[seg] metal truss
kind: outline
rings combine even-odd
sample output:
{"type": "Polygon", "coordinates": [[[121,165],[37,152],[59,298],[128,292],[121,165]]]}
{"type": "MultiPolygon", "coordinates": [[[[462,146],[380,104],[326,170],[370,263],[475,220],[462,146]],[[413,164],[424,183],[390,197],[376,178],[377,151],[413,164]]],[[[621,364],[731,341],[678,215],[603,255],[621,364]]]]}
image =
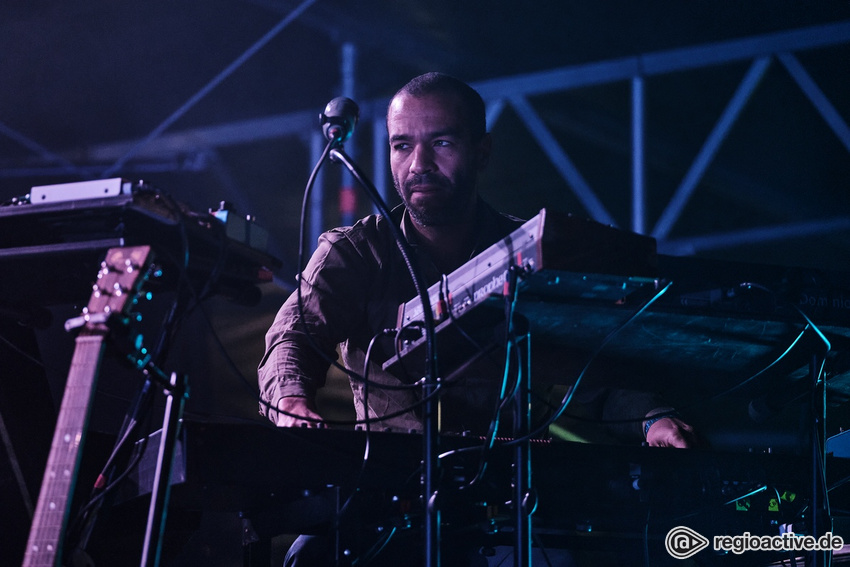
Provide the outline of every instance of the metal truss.
{"type": "MultiPolygon", "coordinates": [[[[627,81],[631,83],[632,155],[631,231],[650,234],[658,240],[660,251],[682,254],[731,246],[745,242],[773,240],[848,230],[850,217],[841,217],[674,240],[667,239],[716,154],[772,62],[779,61],[846,149],[850,152],[850,127],[793,53],[850,42],[850,21],[835,23],[651,53],[483,81],[473,84],[487,102],[488,122],[492,128],[508,105],[513,109],[589,215],[603,223],[618,225],[531,103],[529,97],[596,85],[627,81]],[[749,60],[750,66],[654,226],[648,231],[645,209],[644,150],[644,101],[647,77],[749,60]]],[[[186,164],[174,156],[201,155],[213,148],[275,138],[297,137],[311,146],[311,159],[320,149],[315,130],[315,111],[304,111],[228,123],[171,133],[160,127],[144,140],[98,145],[86,151],[89,163],[114,163],[100,172],[117,172],[122,165],[132,166],[131,158],[166,168],[175,163],[186,164]]],[[[381,99],[361,103],[361,120],[372,124],[374,170],[378,187],[386,187],[386,134],[383,115],[388,101],[381,99]]],[[[1,132],[27,146],[45,162],[58,165],[49,169],[91,171],[91,167],[74,166],[65,156],[56,155],[4,128],[1,132]]],[[[354,91],[351,45],[343,46],[342,72],[347,91],[354,91]]],[[[322,224],[318,211],[311,220],[314,233],[322,224]]],[[[17,172],[30,177],[36,170],[31,167],[17,172]]],[[[3,176],[15,176],[16,170],[6,169],[3,176]]]]}
{"type": "Polygon", "coordinates": [[[659,249],[671,253],[688,254],[703,250],[726,247],[748,242],[798,237],[844,230],[850,225],[850,217],[829,218],[822,221],[752,229],[667,242],[667,237],[717,152],[774,58],[779,60],[845,147],[850,152],[850,128],[792,52],[850,42],[850,21],[746,38],[629,57],[515,77],[486,81],[475,86],[496,110],[490,113],[498,115],[506,102],[512,106],[588,213],[598,221],[616,225],[616,221],[605,208],[572,161],[528,101],[528,96],[620,81],[632,81],[632,230],[645,234],[644,179],[644,120],[643,105],[645,77],[741,61],[752,60],[751,65],[651,232],[659,242],[659,249]]]}

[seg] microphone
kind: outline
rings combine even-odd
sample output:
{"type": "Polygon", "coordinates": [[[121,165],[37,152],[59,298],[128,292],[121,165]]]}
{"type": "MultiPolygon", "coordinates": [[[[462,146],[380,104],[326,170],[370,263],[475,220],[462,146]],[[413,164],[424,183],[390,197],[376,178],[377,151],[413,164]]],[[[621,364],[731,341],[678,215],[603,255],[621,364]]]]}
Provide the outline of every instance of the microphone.
{"type": "Polygon", "coordinates": [[[359,109],[357,103],[346,97],[338,97],[331,100],[327,105],[319,117],[323,128],[323,132],[327,140],[340,144],[344,142],[350,137],[359,118],[359,109]]]}

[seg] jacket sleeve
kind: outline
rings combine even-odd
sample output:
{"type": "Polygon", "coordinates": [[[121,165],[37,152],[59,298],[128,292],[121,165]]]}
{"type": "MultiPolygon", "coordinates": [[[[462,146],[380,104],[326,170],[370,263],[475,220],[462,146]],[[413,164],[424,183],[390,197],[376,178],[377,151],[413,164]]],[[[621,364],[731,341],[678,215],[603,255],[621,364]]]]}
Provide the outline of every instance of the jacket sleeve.
{"type": "Polygon", "coordinates": [[[327,371],[331,363],[337,359],[337,345],[348,337],[362,323],[364,310],[363,289],[369,282],[364,260],[359,252],[340,231],[332,231],[321,236],[317,248],[299,279],[301,290],[300,301],[297,290],[284,302],[266,335],[265,341],[266,349],[258,369],[258,375],[261,399],[260,414],[267,415],[267,404],[275,408],[281,398],[290,396],[313,397],[318,389],[324,385],[327,371]]]}

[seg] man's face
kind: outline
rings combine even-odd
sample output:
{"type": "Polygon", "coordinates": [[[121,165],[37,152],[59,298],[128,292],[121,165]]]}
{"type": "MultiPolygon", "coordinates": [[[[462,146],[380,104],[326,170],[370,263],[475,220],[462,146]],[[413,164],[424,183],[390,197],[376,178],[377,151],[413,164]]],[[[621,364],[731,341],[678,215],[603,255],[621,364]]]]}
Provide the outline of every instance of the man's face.
{"type": "Polygon", "coordinates": [[[390,162],[395,187],[415,222],[423,226],[435,226],[455,224],[468,216],[470,206],[474,201],[477,172],[485,166],[489,155],[489,136],[473,141],[469,127],[469,119],[464,114],[462,105],[456,96],[449,94],[432,94],[419,97],[402,94],[392,100],[388,112],[387,123],[390,147],[390,162]]]}

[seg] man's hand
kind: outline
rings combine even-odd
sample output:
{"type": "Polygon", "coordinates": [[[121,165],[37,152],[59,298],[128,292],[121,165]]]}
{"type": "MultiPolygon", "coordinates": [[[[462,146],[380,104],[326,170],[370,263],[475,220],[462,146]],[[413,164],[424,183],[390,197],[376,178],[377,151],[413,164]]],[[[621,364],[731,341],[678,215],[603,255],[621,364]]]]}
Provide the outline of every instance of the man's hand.
{"type": "Polygon", "coordinates": [[[697,437],[692,427],[676,417],[671,416],[660,419],[651,424],[646,435],[646,441],[650,446],[661,447],[692,448],[697,445],[697,437]]]}
{"type": "Polygon", "coordinates": [[[324,427],[323,423],[302,418],[311,418],[315,420],[321,420],[322,418],[317,412],[314,402],[310,399],[303,397],[287,397],[280,399],[277,405],[278,409],[291,415],[279,412],[274,412],[275,417],[274,422],[279,427],[309,427],[313,428],[324,427]]]}

